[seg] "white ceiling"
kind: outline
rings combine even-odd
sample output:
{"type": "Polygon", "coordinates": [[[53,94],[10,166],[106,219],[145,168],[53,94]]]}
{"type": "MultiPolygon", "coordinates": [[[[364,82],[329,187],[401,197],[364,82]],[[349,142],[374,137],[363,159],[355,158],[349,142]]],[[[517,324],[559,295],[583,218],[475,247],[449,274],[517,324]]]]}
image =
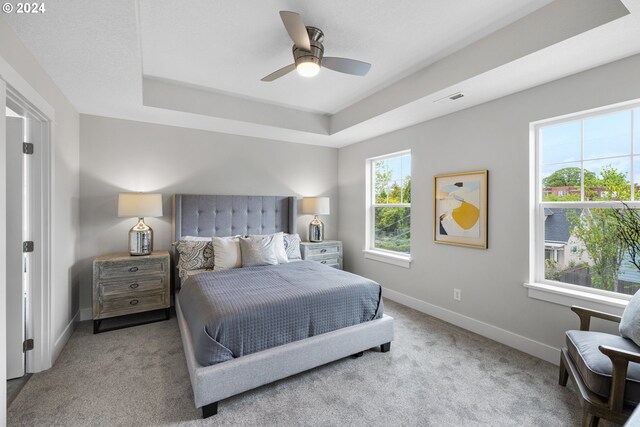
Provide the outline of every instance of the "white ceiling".
{"type": "Polygon", "coordinates": [[[640,0],[451,0],[343,1],[301,2],[269,0],[251,2],[227,1],[112,0],[104,3],[90,0],[56,0],[43,15],[2,15],[80,113],[153,122],[257,137],[330,146],[342,146],[464,108],[640,52],[640,0]],[[363,79],[326,70],[309,80],[292,73],[272,83],[260,82],[261,77],[291,62],[291,42],[278,16],[279,9],[300,12],[306,24],[320,27],[325,33],[325,55],[350,57],[373,63],[370,73],[363,79]],[[461,89],[466,97],[454,102],[432,102],[461,89]]]}
{"type": "Polygon", "coordinates": [[[140,1],[139,14],[143,72],[147,75],[173,80],[302,110],[333,114],[428,63],[435,57],[464,42],[469,43],[523,16],[552,0],[503,0],[481,1],[404,0],[391,2],[387,0],[328,0],[296,3],[277,0],[257,1],[198,2],[198,7],[176,7],[175,0],[140,1]],[[297,11],[307,25],[319,27],[325,34],[325,55],[354,58],[374,64],[365,79],[325,70],[312,80],[293,73],[271,83],[259,81],[262,77],[293,62],[291,49],[292,43],[277,12],[282,9],[297,11]]]}

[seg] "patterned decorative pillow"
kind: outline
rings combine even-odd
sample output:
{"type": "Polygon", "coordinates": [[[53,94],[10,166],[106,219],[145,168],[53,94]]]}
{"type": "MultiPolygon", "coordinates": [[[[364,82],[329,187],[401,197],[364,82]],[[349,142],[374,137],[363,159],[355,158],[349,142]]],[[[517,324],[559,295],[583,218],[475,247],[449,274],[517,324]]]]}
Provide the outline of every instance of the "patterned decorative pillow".
{"type": "Polygon", "coordinates": [[[301,242],[300,236],[296,233],[297,234],[286,234],[285,232],[284,236],[284,244],[286,253],[289,260],[301,260],[300,242],[301,242]]]}
{"type": "Polygon", "coordinates": [[[247,237],[241,237],[239,240],[242,259],[242,267],[246,267],[266,265],[277,265],[278,262],[274,248],[274,235],[251,235],[247,237]]]}
{"type": "Polygon", "coordinates": [[[192,241],[180,240],[176,247],[180,255],[178,265],[181,277],[182,278],[182,272],[185,271],[203,269],[211,269],[214,267],[213,246],[211,240],[201,241],[192,241]]]}

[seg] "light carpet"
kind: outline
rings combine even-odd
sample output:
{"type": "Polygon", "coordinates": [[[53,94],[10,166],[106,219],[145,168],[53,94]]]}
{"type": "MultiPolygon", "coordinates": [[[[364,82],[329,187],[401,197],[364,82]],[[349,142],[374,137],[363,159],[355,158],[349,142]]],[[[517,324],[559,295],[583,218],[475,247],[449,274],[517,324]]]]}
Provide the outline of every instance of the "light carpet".
{"type": "Polygon", "coordinates": [[[557,385],[557,367],[551,364],[385,299],[385,312],[395,318],[395,336],[390,352],[368,351],[358,359],[346,358],[219,402],[219,414],[204,421],[195,406],[176,319],[93,335],[90,322],[81,323],[51,370],[34,375],[8,409],[8,424],[30,426],[123,426],[214,425],[345,426],[580,426],[581,412],[574,390],[557,385]]]}

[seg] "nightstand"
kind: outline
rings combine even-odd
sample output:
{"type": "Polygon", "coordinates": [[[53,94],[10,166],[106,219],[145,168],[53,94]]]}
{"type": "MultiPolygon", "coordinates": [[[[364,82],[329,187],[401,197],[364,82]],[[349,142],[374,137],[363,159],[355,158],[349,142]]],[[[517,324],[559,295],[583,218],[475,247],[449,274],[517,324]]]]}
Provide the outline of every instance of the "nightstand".
{"type": "Polygon", "coordinates": [[[93,266],[93,334],[124,327],[137,325],[170,318],[170,259],[168,251],[158,251],[146,256],[131,256],[125,253],[103,255],[94,259],[93,266]],[[138,313],[162,310],[164,317],[152,320],[146,320],[132,324],[127,324],[100,330],[102,320],[138,313]]]}
{"type": "Polygon", "coordinates": [[[300,245],[302,259],[319,262],[338,269],[342,270],[342,260],[343,256],[342,251],[342,241],[337,241],[326,240],[321,242],[301,242],[300,245]]]}

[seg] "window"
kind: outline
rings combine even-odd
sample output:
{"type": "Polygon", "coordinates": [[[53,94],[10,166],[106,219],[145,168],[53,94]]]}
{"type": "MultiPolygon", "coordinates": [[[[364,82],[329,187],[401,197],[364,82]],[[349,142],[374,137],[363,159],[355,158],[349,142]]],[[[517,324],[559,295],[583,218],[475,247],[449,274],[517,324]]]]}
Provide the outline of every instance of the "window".
{"type": "Polygon", "coordinates": [[[408,258],[410,253],[410,224],[411,202],[411,155],[410,150],[368,160],[368,194],[367,249],[385,254],[408,258]]]}
{"type": "Polygon", "coordinates": [[[536,125],[536,151],[535,282],[605,295],[620,294],[633,295],[640,287],[640,197],[640,105],[617,108],[536,125]]]}

